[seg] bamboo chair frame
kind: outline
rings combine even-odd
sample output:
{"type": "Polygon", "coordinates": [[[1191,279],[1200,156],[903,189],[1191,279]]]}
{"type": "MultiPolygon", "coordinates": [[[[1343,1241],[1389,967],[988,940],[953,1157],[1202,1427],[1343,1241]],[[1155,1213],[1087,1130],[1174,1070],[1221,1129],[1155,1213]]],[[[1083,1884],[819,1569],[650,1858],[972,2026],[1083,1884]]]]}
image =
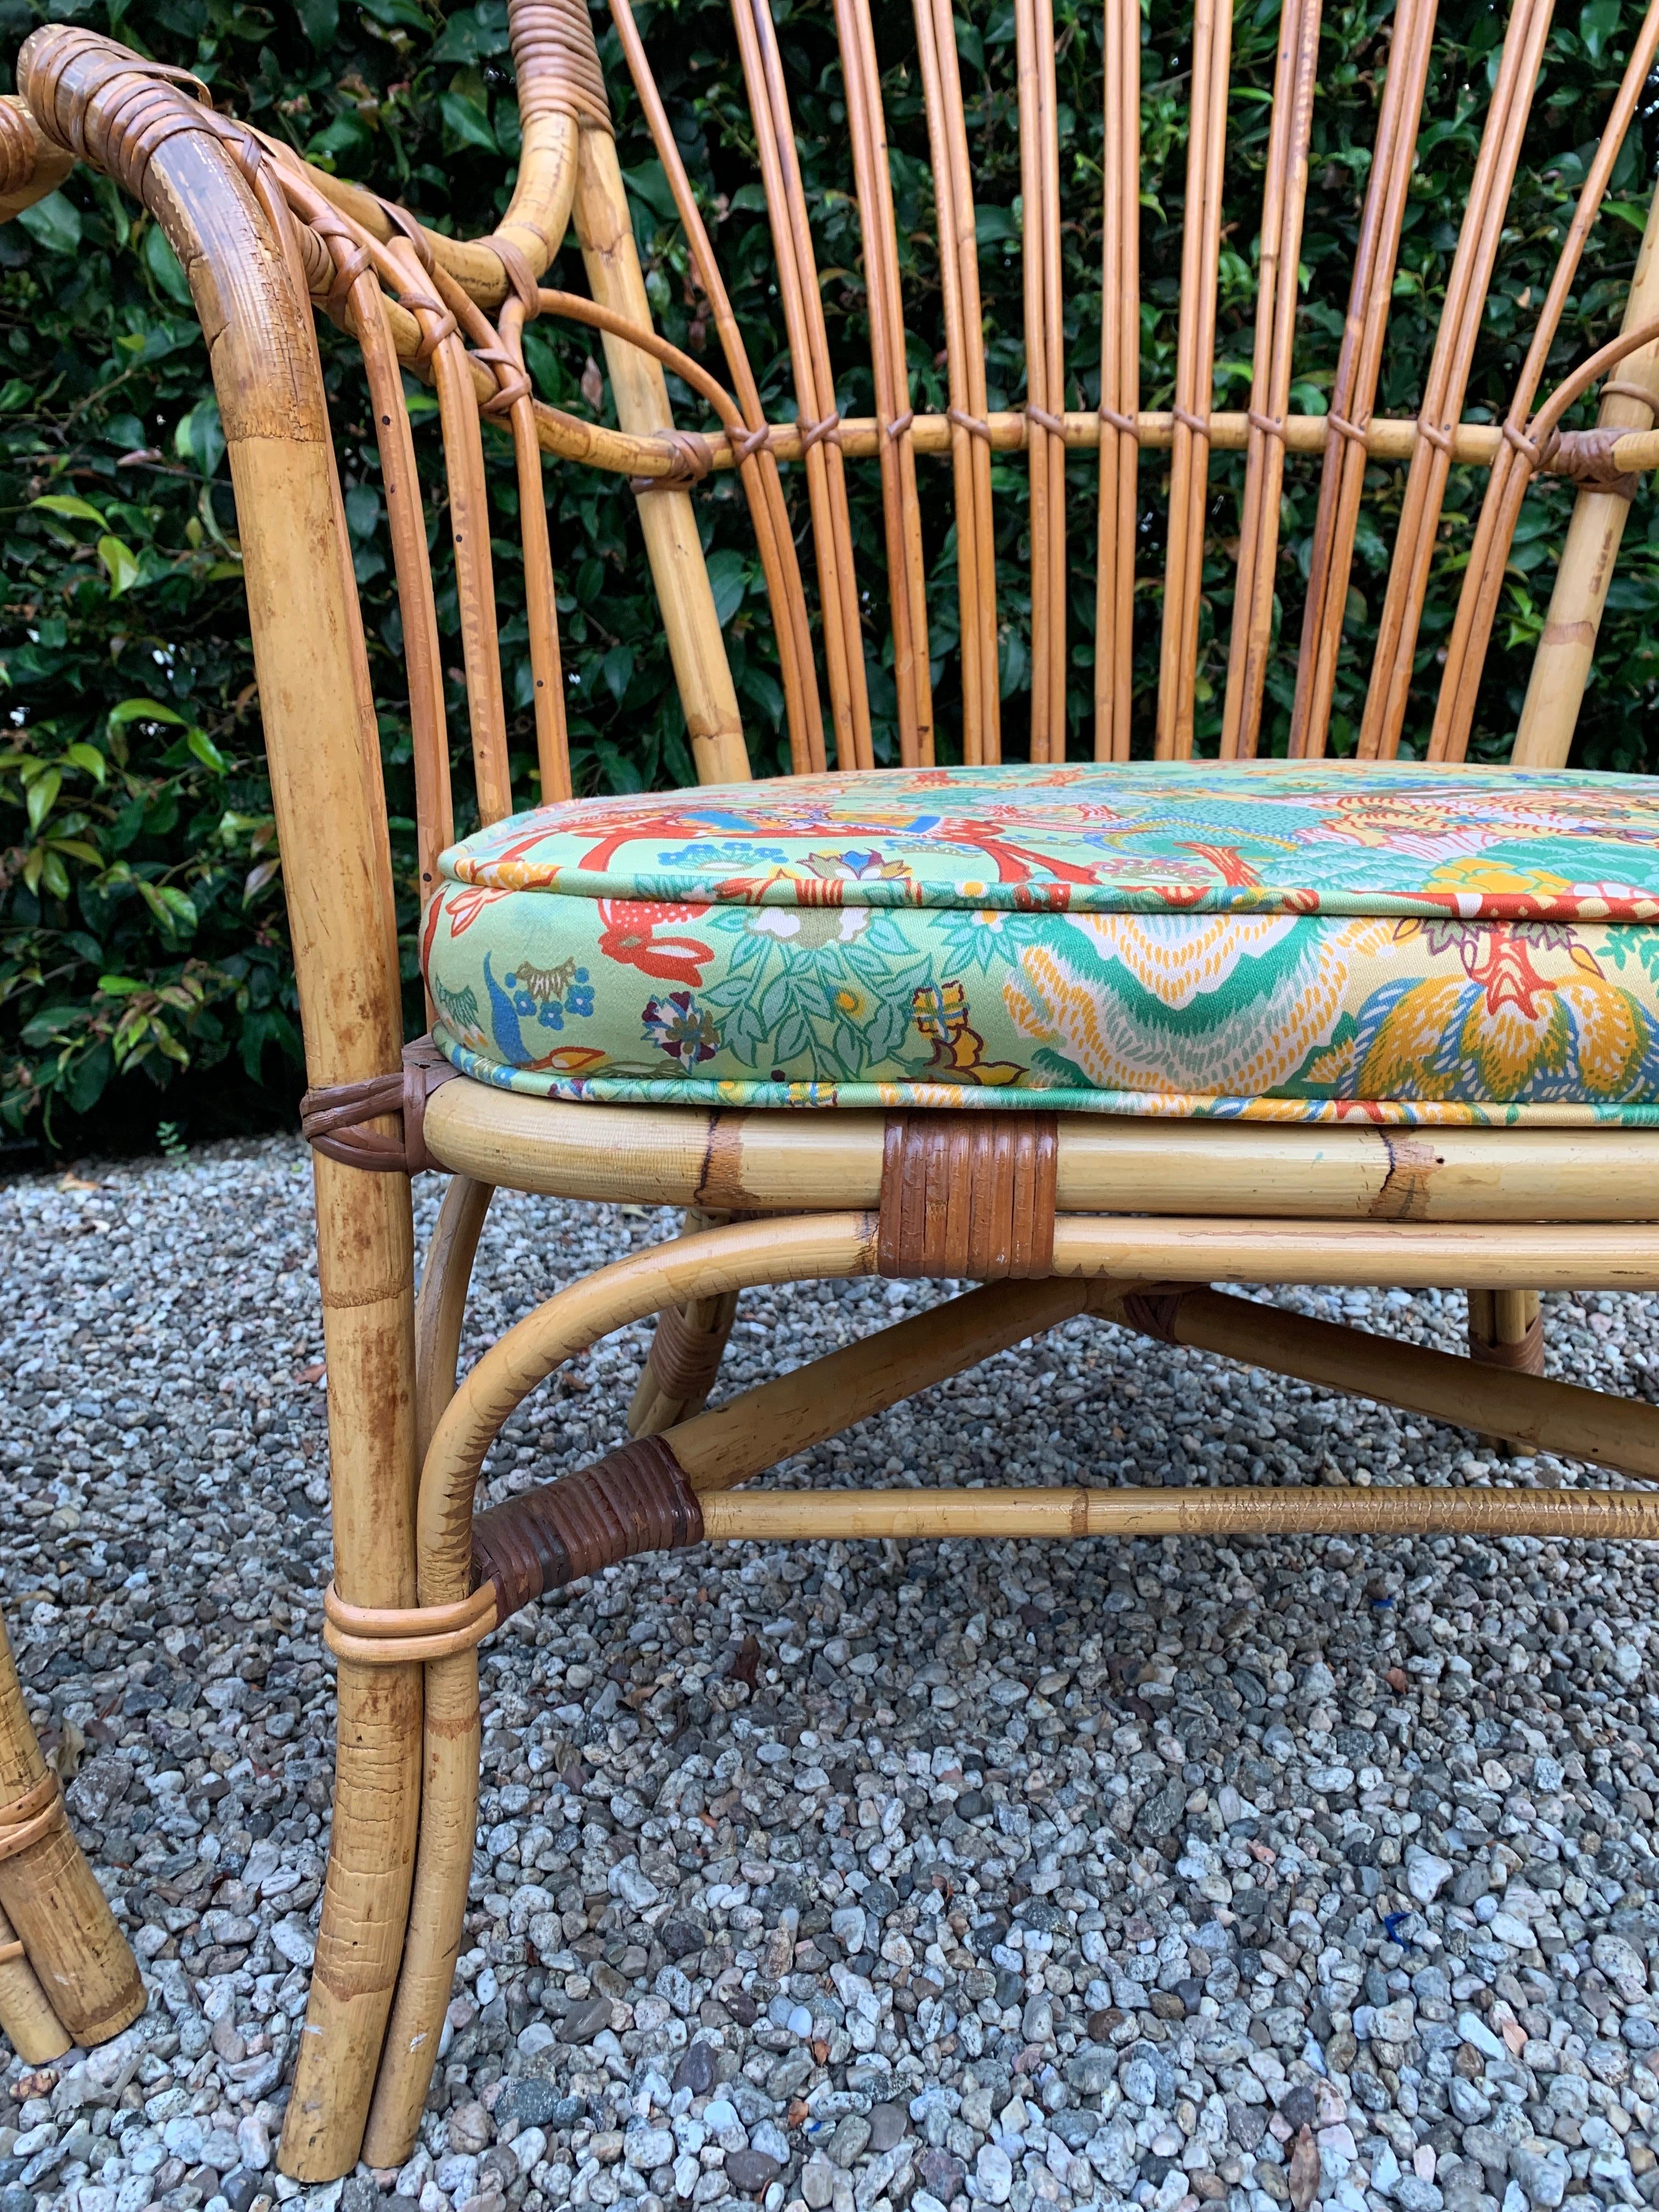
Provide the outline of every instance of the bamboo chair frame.
{"type": "MultiPolygon", "coordinates": [[[[1520,504],[1540,475],[1579,487],[1515,749],[1531,765],[1565,764],[1638,474],[1659,465],[1659,212],[1650,216],[1620,334],[1538,404],[1545,364],[1659,37],[1659,0],[1634,37],[1510,405],[1502,424],[1462,418],[1479,328],[1549,22],[1549,0],[1514,0],[1424,398],[1413,419],[1373,413],[1407,186],[1425,95],[1435,0],[1399,0],[1332,406],[1322,417],[1290,408],[1321,0],[1285,0],[1261,215],[1260,305],[1249,408],[1213,408],[1231,9],[1195,0],[1179,342],[1171,409],[1141,408],[1138,225],[1140,17],[1133,0],[1104,0],[1102,394],[1093,410],[1067,407],[1049,0],[1016,0],[1028,399],[1018,411],[988,410],[971,169],[949,0],[915,0],[947,335],[941,415],[913,406],[880,83],[867,0],[836,0],[851,166],[862,231],[876,415],[840,415],[782,63],[766,0],[733,0],[798,407],[793,422],[770,422],[627,0],[610,0],[619,40],[710,306],[725,383],[652,329],[592,29],[583,0],[508,0],[524,134],[512,204],[489,237],[457,240],[217,114],[182,75],[67,25],[37,31],[20,58],[20,100],[0,103],[0,220],[55,186],[76,159],[116,179],[149,209],[179,252],[210,349],[236,499],[312,1085],[321,1293],[329,1366],[335,1577],[326,1636],[338,1657],[338,1749],[331,1847],[306,2033],[282,2142],[288,2172],[313,2181],[406,2157],[426,2098],[459,1941],[473,1846],[480,1749],[477,1644],[514,1612],[555,1586],[653,1547],[787,1536],[1483,1533],[1659,1538],[1653,1489],[745,1492],[740,1486],[782,1459],[1031,1334],[1085,1314],[1651,1482],[1659,1476],[1659,1409],[1544,1379],[1540,1288],[1659,1289],[1659,1135],[1636,1130],[1395,1130],[1006,1116],[739,1114],[545,1103],[460,1080],[403,1042],[385,794],[374,716],[313,320],[326,313],[362,349],[375,422],[403,614],[423,890],[453,837],[451,768],[424,503],[401,378],[409,370],[437,394],[478,811],[486,823],[509,811],[511,791],[490,558],[489,471],[510,450],[525,555],[541,792],[570,789],[543,472],[546,457],[630,478],[699,778],[738,781],[750,764],[698,537],[695,486],[735,469],[754,526],[771,605],[794,771],[868,767],[866,619],[853,560],[848,469],[874,459],[880,477],[902,759],[933,757],[934,713],[916,483],[926,460],[949,460],[957,540],[964,758],[1000,757],[993,454],[1024,451],[1030,488],[1034,756],[1061,759],[1067,747],[1066,506],[1068,463],[1091,454],[1098,481],[1094,750],[1102,761],[1129,755],[1129,686],[1142,467],[1168,453],[1158,755],[1190,755],[1210,454],[1244,454],[1237,582],[1222,750],[1257,751],[1287,454],[1322,456],[1291,749],[1300,759],[1325,748],[1367,462],[1407,465],[1406,490],[1360,752],[1396,753],[1413,680],[1428,560],[1453,463],[1488,471],[1474,557],[1463,579],[1429,749],[1462,758],[1520,504]],[[685,1209],[686,1232],[559,1291],[498,1342],[464,1376],[457,1364],[471,1271],[495,1188],[685,1209]],[[509,1503],[475,1513],[479,1470],[502,1424],[532,1389],[609,1331],[659,1316],[632,1442],[509,1503]],[[873,1274],[978,1279],[984,1285],[804,1369],[708,1408],[736,1297],[762,1284],[873,1274]],[[1462,1287],[1470,1293],[1471,1360],[1268,1311],[1218,1283],[1462,1287]],[[599,335],[615,427],[541,402],[524,366],[526,320],[550,313],[599,335]],[[449,1173],[416,1296],[409,1176],[432,1165],[449,1173]],[[806,504],[821,668],[782,470],[799,468],[806,504]],[[544,282],[568,231],[580,250],[588,295],[544,282]],[[665,370],[719,426],[676,425],[665,370]],[[1598,426],[1565,429],[1567,411],[1600,381],[1598,426]]],[[[43,1972],[51,1885],[0,1842],[0,1903],[66,2026],[63,1978],[43,1972]]],[[[0,2018],[21,2048],[52,2035],[0,1929],[0,2018]]],[[[40,1779],[0,1664],[0,1799],[40,1779]]]]}

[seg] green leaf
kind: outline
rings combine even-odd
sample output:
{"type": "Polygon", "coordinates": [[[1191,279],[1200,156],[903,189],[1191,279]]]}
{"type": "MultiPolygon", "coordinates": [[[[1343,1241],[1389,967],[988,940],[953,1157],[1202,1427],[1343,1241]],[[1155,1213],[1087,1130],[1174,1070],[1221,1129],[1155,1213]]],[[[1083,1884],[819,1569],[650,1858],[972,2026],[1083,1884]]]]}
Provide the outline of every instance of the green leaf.
{"type": "Polygon", "coordinates": [[[149,721],[163,724],[184,726],[186,718],[170,706],[149,698],[133,697],[121,702],[110,711],[107,720],[111,728],[116,728],[134,721],[149,721]]]}
{"type": "Polygon", "coordinates": [[[479,5],[452,13],[431,50],[431,59],[437,64],[473,64],[508,52],[509,41],[505,0],[479,0],[479,5]]]}
{"type": "Polygon", "coordinates": [[[124,541],[112,535],[106,535],[98,539],[97,552],[110,580],[110,594],[112,598],[120,597],[138,581],[141,571],[138,558],[124,541]]]}
{"type": "Polygon", "coordinates": [[[296,0],[297,13],[307,40],[314,49],[323,52],[335,45],[338,29],[338,0],[296,0]]]}
{"type": "Polygon", "coordinates": [[[411,0],[358,0],[362,11],[381,24],[391,28],[407,28],[424,34],[431,29],[431,19],[411,0]]]}
{"type": "Polygon", "coordinates": [[[54,767],[28,781],[26,795],[26,810],[30,832],[37,833],[50,813],[61,788],[62,780],[61,772],[54,767]]]}
{"type": "Polygon", "coordinates": [[[714,597],[717,618],[722,628],[729,623],[743,600],[748,584],[749,563],[742,554],[727,548],[714,553],[708,561],[708,573],[714,597]]]}
{"type": "Polygon", "coordinates": [[[227,447],[216,398],[210,394],[201,399],[179,422],[174,433],[174,451],[179,459],[193,464],[204,477],[212,477],[227,447]]]}
{"type": "Polygon", "coordinates": [[[487,116],[472,100],[459,92],[452,90],[441,93],[439,105],[446,124],[459,140],[493,154],[500,150],[487,116]]]}
{"type": "Polygon", "coordinates": [[[216,775],[228,774],[230,763],[204,732],[198,726],[189,730],[186,741],[190,752],[204,766],[216,775]]]}
{"type": "Polygon", "coordinates": [[[106,765],[104,756],[93,745],[77,741],[68,747],[64,756],[65,762],[79,768],[94,776],[100,785],[106,779],[106,765]]]}
{"type": "Polygon", "coordinates": [[[61,191],[55,191],[20,211],[15,220],[48,252],[71,255],[80,249],[82,234],[81,211],[61,191]]]}
{"type": "Polygon", "coordinates": [[[155,283],[168,297],[185,307],[194,306],[187,279],[171,245],[159,224],[152,222],[146,228],[142,251],[143,259],[155,283]]]}
{"type": "Polygon", "coordinates": [[[29,502],[31,507],[70,519],[88,520],[102,527],[105,519],[100,510],[83,498],[73,495],[50,494],[39,496],[29,502]]]}
{"type": "Polygon", "coordinates": [[[646,203],[656,215],[666,222],[676,221],[678,211],[672,188],[660,161],[653,160],[623,172],[625,182],[630,191],[646,203]]]}
{"type": "Polygon", "coordinates": [[[1579,16],[1579,33],[1588,55],[1592,61],[1598,59],[1617,30],[1620,15],[1620,0],[1588,0],[1579,16]]]}
{"type": "Polygon", "coordinates": [[[631,648],[620,644],[606,653],[601,665],[601,672],[608,687],[619,704],[623,700],[634,672],[635,657],[631,648]]]}

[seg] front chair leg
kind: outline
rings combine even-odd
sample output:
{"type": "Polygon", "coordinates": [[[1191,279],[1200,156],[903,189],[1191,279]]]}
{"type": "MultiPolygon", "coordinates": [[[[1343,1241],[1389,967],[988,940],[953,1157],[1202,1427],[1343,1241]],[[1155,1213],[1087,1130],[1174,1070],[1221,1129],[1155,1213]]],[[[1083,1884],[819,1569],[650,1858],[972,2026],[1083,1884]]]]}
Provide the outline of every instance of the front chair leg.
{"type": "MultiPolygon", "coordinates": [[[[628,1419],[629,1432],[638,1438],[657,1435],[702,1410],[714,1385],[737,1310],[737,1293],[727,1293],[667,1308],[660,1314],[628,1419]]],[[[689,1235],[727,1223],[732,1215],[693,1209],[686,1213],[683,1233],[689,1235]]]]}
{"type": "MultiPolygon", "coordinates": [[[[1535,1291],[1470,1290],[1467,1295],[1469,1358],[1482,1363],[1540,1376],[1544,1371],[1544,1340],[1540,1296],[1535,1291]]],[[[1481,1436],[1481,1447],[1503,1457],[1511,1456],[1511,1448],[1498,1438],[1481,1436]]]]}
{"type": "Polygon", "coordinates": [[[70,2042],[95,2045],[117,2033],[143,2011],[146,1999],[136,1962],[70,1828],[58,1776],[46,1765],[30,1724],[9,1642],[0,1624],[0,2021],[20,2057],[34,2063],[61,2055],[70,2042]]]}
{"type": "MultiPolygon", "coordinates": [[[[358,2156],[404,1940],[419,1813],[422,1696],[419,1665],[369,1666],[343,1657],[338,1666],[337,1770],[330,1852],[309,2002],[280,2149],[281,2169],[300,2181],[329,2180],[350,2171],[358,2156]]],[[[412,1222],[407,1180],[374,1173],[316,1157],[319,1263],[328,1372],[335,1586],[346,1602],[361,1607],[405,1607],[415,1600],[415,1424],[412,1222]]]]}

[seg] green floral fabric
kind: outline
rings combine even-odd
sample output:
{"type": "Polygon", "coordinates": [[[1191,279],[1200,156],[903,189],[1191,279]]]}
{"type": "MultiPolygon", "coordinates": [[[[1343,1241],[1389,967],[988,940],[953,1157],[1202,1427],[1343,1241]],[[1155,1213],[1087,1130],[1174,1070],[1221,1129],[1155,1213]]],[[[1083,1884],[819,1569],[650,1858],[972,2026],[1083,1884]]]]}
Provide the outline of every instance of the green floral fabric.
{"type": "Polygon", "coordinates": [[[469,1076],[567,1098],[746,1106],[1027,1106],[1080,1110],[1305,1120],[1621,1121],[1659,1121],[1659,790],[1644,779],[1499,769],[1195,763],[882,772],[557,805],[497,823],[446,853],[422,932],[440,1046],[469,1076]]]}

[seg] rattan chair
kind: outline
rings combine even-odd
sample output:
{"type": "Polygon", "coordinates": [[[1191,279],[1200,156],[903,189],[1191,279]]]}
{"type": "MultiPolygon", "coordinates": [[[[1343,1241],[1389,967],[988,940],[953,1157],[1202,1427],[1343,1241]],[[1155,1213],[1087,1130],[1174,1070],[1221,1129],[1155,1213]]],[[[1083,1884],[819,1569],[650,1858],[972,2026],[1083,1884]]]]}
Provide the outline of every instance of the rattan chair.
{"type": "Polygon", "coordinates": [[[1659,1016],[1642,957],[1659,915],[1659,807],[1638,780],[1571,775],[1565,767],[1637,473],[1659,463],[1659,264],[1651,221],[1620,337],[1541,398],[1541,379],[1659,34],[1650,7],[1502,423],[1464,420],[1466,388],[1549,21],[1548,0],[1513,0],[1436,344],[1415,420],[1373,411],[1434,20],[1433,0],[1400,0],[1328,412],[1291,408],[1300,245],[1320,33],[1318,0],[1285,0],[1263,204],[1252,405],[1212,405],[1231,15],[1196,0],[1182,279],[1173,404],[1141,407],[1137,277],[1140,9],[1104,0],[1104,284],[1098,405],[1079,412],[1062,356],[1058,132],[1048,0],[1018,0],[1025,404],[988,412],[970,159],[948,0],[915,0],[940,246],[949,410],[915,408],[873,39],[865,0],[836,0],[868,301],[874,419],[843,418],[767,0],[734,11],[788,329],[796,412],[769,420],[626,0],[611,1],[725,361],[724,381],[653,333],[592,26],[582,0],[510,0],[524,155],[509,210],[489,239],[460,243],[214,113],[200,87],[71,26],[39,30],[5,114],[5,210],[48,186],[71,155],[118,179],[177,248],[211,349],[235,492],[312,1084],[320,1275],[326,1323],[338,1657],[337,1784],[324,1912],[282,2159],[315,2179],[404,2157],[427,2096],[462,1927],[474,1841],[480,1738],[477,1643],[543,1590],[660,1547],[783,1537],[1388,1533],[1659,1536],[1650,1491],[1580,1488],[910,1489],[854,1495],[740,1490],[776,1462],[1001,1348],[1085,1312],[1322,1384],[1389,1401],[1531,1449],[1659,1475],[1659,1410],[1544,1379],[1537,1291],[1571,1286],[1659,1288],[1659,1016]],[[700,776],[724,787],[571,801],[544,459],[626,473],[700,776]],[[366,657],[312,320],[313,304],[356,337],[373,399],[402,608],[434,1043],[404,1050],[387,824],[366,657]],[[493,1188],[686,1208],[686,1233],[564,1289],[510,1331],[457,1383],[462,1313],[493,1188]],[[526,1395],[586,1346],[659,1316],[631,1443],[475,1517],[473,1495],[491,1439],[526,1395]],[[750,1285],[861,1274],[976,1279],[984,1285],[707,1411],[735,1297],[750,1285]],[[773,617],[794,769],[810,781],[744,787],[746,748],[696,525],[696,484],[735,470],[752,517],[773,617]],[[1535,477],[1577,482],[1571,528],[1509,769],[1461,769],[1517,513],[1535,477]],[[1323,763],[1358,518],[1373,465],[1403,471],[1403,499],[1357,762],[1323,763]],[[1470,1291],[1472,1362],[1315,1322],[1210,1288],[1214,1282],[1463,1287],[1470,1291]],[[511,469],[525,556],[543,815],[511,811],[486,470],[511,469]],[[1000,769],[995,455],[1024,453],[1033,667],[1029,766],[1000,769]],[[1243,495],[1220,767],[1191,762],[1212,453],[1243,453],[1243,495]],[[1277,592],[1281,483],[1290,465],[1316,477],[1319,514],[1301,634],[1291,760],[1249,766],[1261,728],[1277,592]],[[918,471],[949,461],[959,611],[961,767],[936,770],[918,471]],[[1098,477],[1093,762],[1066,762],[1065,477],[1098,477]],[[483,828],[454,847],[450,757],[423,501],[447,500],[483,828]],[[901,767],[873,773],[866,634],[878,623],[854,568],[847,473],[879,471],[901,767]],[[538,313],[596,331],[608,363],[617,428],[575,418],[535,399],[522,333],[538,313]],[[1145,488],[1168,473],[1153,763],[1129,763],[1132,628],[1145,488]],[[1440,666],[1422,645],[1425,586],[1454,464],[1486,471],[1484,498],[1440,666]],[[402,386],[406,368],[435,389],[441,483],[422,489],[402,386]],[[409,1176],[450,1172],[417,1291],[409,1176]],[[540,283],[568,226],[580,242],[591,298],[540,283]],[[1564,427],[1601,380],[1595,427],[1564,427]]]}

